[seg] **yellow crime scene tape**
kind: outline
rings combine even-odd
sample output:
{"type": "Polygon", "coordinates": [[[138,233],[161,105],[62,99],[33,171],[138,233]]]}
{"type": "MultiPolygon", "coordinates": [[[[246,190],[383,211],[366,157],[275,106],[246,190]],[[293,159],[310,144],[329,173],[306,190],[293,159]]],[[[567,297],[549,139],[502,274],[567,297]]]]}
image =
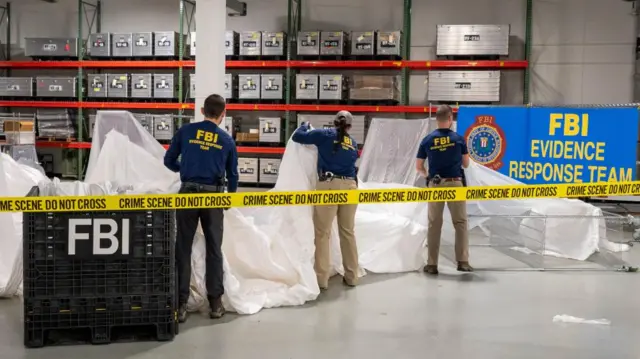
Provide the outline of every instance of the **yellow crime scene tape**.
{"type": "Polygon", "coordinates": [[[640,181],[628,182],[576,184],[533,185],[519,185],[480,187],[389,189],[328,191],[262,192],[244,193],[180,194],[111,195],[99,196],[47,197],[0,197],[0,212],[72,212],[180,209],[281,206],[397,203],[410,202],[434,202],[472,200],[478,201],[493,200],[552,198],[569,198],[597,196],[619,196],[640,195],[640,181]]]}

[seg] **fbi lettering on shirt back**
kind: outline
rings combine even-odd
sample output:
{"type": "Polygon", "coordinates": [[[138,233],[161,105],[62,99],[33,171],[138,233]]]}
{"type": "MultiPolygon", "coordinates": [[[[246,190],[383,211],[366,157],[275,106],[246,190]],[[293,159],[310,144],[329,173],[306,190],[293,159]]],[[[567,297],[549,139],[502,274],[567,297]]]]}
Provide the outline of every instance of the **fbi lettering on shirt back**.
{"type": "Polygon", "coordinates": [[[195,139],[190,139],[188,144],[199,145],[201,150],[208,151],[212,148],[220,150],[223,147],[217,143],[219,135],[217,133],[198,129],[196,133],[195,139]]]}
{"type": "Polygon", "coordinates": [[[452,142],[451,138],[448,136],[444,136],[440,137],[437,137],[433,138],[433,145],[429,148],[430,150],[439,151],[445,151],[449,148],[455,146],[455,142],[452,142]]]}

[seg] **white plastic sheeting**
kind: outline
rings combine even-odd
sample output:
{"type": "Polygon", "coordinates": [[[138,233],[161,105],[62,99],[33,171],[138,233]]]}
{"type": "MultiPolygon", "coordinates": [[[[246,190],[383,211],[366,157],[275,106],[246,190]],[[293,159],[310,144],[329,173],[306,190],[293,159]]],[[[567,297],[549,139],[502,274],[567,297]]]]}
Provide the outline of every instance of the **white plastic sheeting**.
{"type": "MultiPolygon", "coordinates": [[[[486,226],[492,223],[509,220],[503,216],[529,215],[520,223],[520,234],[539,244],[539,248],[546,254],[569,259],[584,260],[602,247],[612,251],[620,251],[629,250],[628,246],[611,243],[607,240],[604,222],[601,209],[578,200],[564,199],[524,199],[520,200],[490,201],[468,201],[469,227],[486,226]]],[[[419,142],[425,135],[435,129],[436,123],[432,120],[374,119],[370,126],[362,161],[360,174],[363,181],[380,180],[387,182],[395,181],[405,184],[424,183],[424,179],[417,179],[418,175],[415,169],[415,156],[419,142]]],[[[468,186],[522,185],[523,183],[473,162],[465,172],[468,186]]],[[[412,220],[418,223],[426,224],[426,203],[415,204],[412,220]]],[[[454,234],[448,211],[444,211],[446,219],[443,230],[444,236],[454,234]]],[[[401,203],[401,208],[410,205],[401,203]]]]}
{"type": "MultiPolygon", "coordinates": [[[[232,208],[225,212],[225,232],[223,244],[226,294],[224,300],[228,308],[243,314],[255,313],[263,308],[301,304],[316,298],[319,292],[313,268],[313,228],[311,207],[232,208]]],[[[176,192],[179,186],[178,176],[164,168],[162,161],[164,150],[139,124],[130,113],[118,111],[98,112],[86,183],[51,184],[48,191],[57,194],[176,192]]],[[[426,233],[426,203],[403,203],[384,205],[360,205],[356,215],[356,232],[361,267],[372,272],[382,273],[418,270],[423,264],[423,250],[426,233]]],[[[418,180],[413,167],[416,144],[431,128],[426,120],[394,120],[373,120],[362,161],[364,173],[360,188],[408,188],[418,180]],[[395,155],[378,161],[375,157],[390,153],[395,155]],[[389,142],[391,136],[399,140],[389,142]]],[[[566,221],[545,232],[543,239],[565,257],[583,259],[595,251],[602,237],[595,224],[584,222],[566,221]]],[[[289,142],[280,169],[280,175],[274,190],[309,190],[315,188],[316,149],[289,142]]],[[[533,209],[540,213],[599,213],[596,208],[578,201],[564,200],[541,200],[523,201],[469,202],[469,212],[480,214],[524,213],[533,209]]],[[[194,244],[191,310],[202,309],[206,303],[204,280],[204,237],[199,229],[194,244]]],[[[21,242],[21,229],[12,218],[16,230],[13,236],[3,236],[3,241],[13,246],[13,250],[5,243],[1,252],[3,263],[13,263],[2,268],[0,283],[16,281],[16,268],[21,268],[15,253],[21,242]]],[[[470,186],[519,183],[484,167],[473,165],[466,171],[470,186]]],[[[0,190],[14,188],[14,195],[23,195],[41,178],[13,180],[10,174],[29,170],[13,166],[4,176],[3,181],[24,182],[24,191],[12,184],[0,184],[0,190]]],[[[334,229],[332,259],[334,271],[341,272],[341,260],[336,233],[334,229]]],[[[486,219],[471,221],[470,226],[483,225],[486,219]]],[[[452,229],[448,222],[444,236],[452,229]]]]}
{"type": "MultiPolygon", "coordinates": [[[[9,297],[20,293],[22,280],[22,238],[23,234],[22,219],[22,213],[0,213],[0,227],[2,231],[0,238],[0,297],[9,297]]],[[[19,197],[26,196],[32,188],[42,181],[49,181],[42,172],[28,165],[16,162],[8,155],[0,153],[0,197],[19,197]]]]}

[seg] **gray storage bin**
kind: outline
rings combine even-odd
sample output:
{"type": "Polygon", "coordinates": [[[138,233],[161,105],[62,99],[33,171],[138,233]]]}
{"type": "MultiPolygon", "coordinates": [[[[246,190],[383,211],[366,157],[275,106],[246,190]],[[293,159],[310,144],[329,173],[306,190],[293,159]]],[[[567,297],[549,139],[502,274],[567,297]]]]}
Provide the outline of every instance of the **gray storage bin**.
{"type": "Polygon", "coordinates": [[[281,159],[264,158],[260,158],[259,163],[259,183],[264,184],[275,184],[277,180],[279,169],[281,163],[281,159]]]}
{"type": "Polygon", "coordinates": [[[345,77],[342,75],[337,75],[323,74],[319,76],[319,100],[341,100],[345,99],[346,90],[345,81],[345,77]]]}
{"type": "Polygon", "coordinates": [[[157,73],[153,75],[153,80],[154,88],[153,97],[156,98],[173,99],[177,97],[177,93],[175,83],[175,78],[173,74],[157,74],[157,73]]]}
{"type": "Polygon", "coordinates": [[[297,54],[303,56],[320,56],[320,32],[316,31],[305,31],[298,33],[297,44],[297,54]]]}
{"type": "Polygon", "coordinates": [[[351,32],[351,55],[358,56],[371,56],[375,55],[376,41],[376,31],[366,31],[362,32],[351,32]]]}
{"type": "Polygon", "coordinates": [[[131,74],[131,98],[142,98],[149,99],[153,97],[153,78],[152,74],[131,74]]]}
{"type": "Polygon", "coordinates": [[[153,115],[153,135],[156,139],[161,140],[170,140],[173,138],[175,125],[174,120],[172,115],[153,115]]]}
{"type": "Polygon", "coordinates": [[[228,56],[237,56],[238,54],[239,42],[239,35],[237,32],[233,31],[226,31],[225,34],[225,55],[228,56]]]}
{"type": "Polygon", "coordinates": [[[231,136],[233,135],[233,118],[229,116],[225,116],[227,117],[224,117],[219,127],[223,129],[231,136]]]}
{"type": "Polygon", "coordinates": [[[129,76],[126,74],[107,74],[107,84],[108,88],[107,93],[107,97],[112,98],[119,98],[121,99],[128,98],[130,93],[129,90],[129,76]]]}
{"type": "Polygon", "coordinates": [[[38,97],[61,98],[71,98],[76,96],[76,86],[77,82],[75,77],[36,77],[36,93],[38,97]]]}
{"type": "Polygon", "coordinates": [[[296,99],[307,100],[313,100],[318,99],[318,87],[319,76],[316,74],[296,74],[296,99]]]}
{"type": "Polygon", "coordinates": [[[282,143],[282,124],[283,120],[280,118],[273,118],[259,117],[259,142],[268,143],[282,143]]]}
{"type": "Polygon", "coordinates": [[[0,77],[0,97],[33,97],[34,82],[32,77],[0,77]]]}
{"type": "Polygon", "coordinates": [[[137,33],[133,33],[132,37],[133,45],[133,50],[132,52],[134,57],[153,57],[154,43],[154,37],[152,32],[139,32],[137,33]]]}
{"type": "Polygon", "coordinates": [[[348,33],[341,31],[322,31],[320,37],[320,55],[324,55],[341,56],[346,54],[345,52],[346,46],[348,42],[348,33]]]}
{"type": "Polygon", "coordinates": [[[51,57],[58,58],[76,58],[79,56],[78,51],[78,38],[35,38],[31,37],[29,38],[25,38],[25,56],[37,58],[47,58],[51,57]]]}
{"type": "Polygon", "coordinates": [[[438,56],[508,56],[509,52],[509,47],[510,25],[437,25],[436,54],[438,56]]]}
{"type": "Polygon", "coordinates": [[[378,31],[377,35],[376,50],[377,55],[391,56],[395,56],[399,57],[402,56],[402,31],[378,31]]]}
{"type": "Polygon", "coordinates": [[[448,102],[499,102],[500,98],[500,71],[480,71],[472,70],[470,71],[429,71],[428,88],[427,101],[448,102]]]}
{"type": "Polygon", "coordinates": [[[238,166],[239,182],[244,183],[251,183],[253,184],[258,183],[258,177],[259,167],[257,158],[238,158],[238,166]]]}
{"type": "Polygon", "coordinates": [[[96,58],[103,57],[111,57],[111,42],[112,38],[110,33],[94,33],[89,35],[88,51],[89,55],[96,58]]]}
{"type": "MultiPolygon", "coordinates": [[[[169,57],[173,58],[179,56],[179,34],[173,31],[158,31],[154,33],[154,56],[159,57],[169,57]]],[[[183,35],[186,44],[186,35],[183,35]]]]}
{"type": "Polygon", "coordinates": [[[284,99],[283,82],[283,74],[262,74],[261,77],[261,98],[264,99],[276,100],[280,100],[284,99]]]}
{"type": "Polygon", "coordinates": [[[88,76],[88,85],[87,83],[88,91],[87,96],[90,98],[106,98],[108,95],[108,80],[106,74],[92,74],[88,76]]]}
{"type": "Polygon", "coordinates": [[[274,32],[262,31],[262,56],[285,56],[285,45],[287,41],[286,33],[282,32],[274,32]]]}
{"type": "Polygon", "coordinates": [[[238,76],[238,99],[260,99],[261,84],[261,80],[260,75],[256,74],[246,75],[248,74],[242,74],[238,76]]]}
{"type": "Polygon", "coordinates": [[[260,31],[244,31],[240,33],[240,50],[239,52],[240,56],[256,56],[256,57],[261,55],[262,44],[261,33],[260,31]]]}
{"type": "Polygon", "coordinates": [[[223,96],[226,99],[234,99],[236,98],[235,85],[234,81],[235,77],[231,74],[225,74],[225,80],[224,87],[225,85],[223,96]]]}
{"type": "Polygon", "coordinates": [[[142,127],[146,130],[153,136],[154,134],[154,121],[153,115],[149,114],[133,114],[134,118],[140,123],[142,127]]]}
{"type": "MultiPolygon", "coordinates": [[[[189,91],[188,98],[193,99],[195,99],[196,93],[196,75],[194,74],[190,74],[189,77],[189,91]]],[[[227,98],[224,93],[223,96],[223,97],[227,98]]],[[[226,75],[225,77],[225,82],[226,80],[226,75]]],[[[225,85],[226,87],[226,82],[225,85]]]]}
{"type": "Polygon", "coordinates": [[[133,56],[133,37],[132,33],[113,33],[112,36],[112,57],[126,57],[128,58],[133,56]]]}

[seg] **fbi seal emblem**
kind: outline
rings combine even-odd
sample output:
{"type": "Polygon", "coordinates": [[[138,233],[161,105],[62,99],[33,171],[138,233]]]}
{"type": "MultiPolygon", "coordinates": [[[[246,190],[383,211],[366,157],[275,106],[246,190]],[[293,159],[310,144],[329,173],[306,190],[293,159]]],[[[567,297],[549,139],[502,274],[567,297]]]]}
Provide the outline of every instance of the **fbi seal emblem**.
{"type": "Polygon", "coordinates": [[[475,117],[475,123],[466,130],[465,137],[470,157],[476,162],[494,170],[499,170],[503,165],[502,159],[506,149],[506,143],[504,134],[501,128],[496,124],[495,117],[490,115],[481,115],[475,117]]]}

